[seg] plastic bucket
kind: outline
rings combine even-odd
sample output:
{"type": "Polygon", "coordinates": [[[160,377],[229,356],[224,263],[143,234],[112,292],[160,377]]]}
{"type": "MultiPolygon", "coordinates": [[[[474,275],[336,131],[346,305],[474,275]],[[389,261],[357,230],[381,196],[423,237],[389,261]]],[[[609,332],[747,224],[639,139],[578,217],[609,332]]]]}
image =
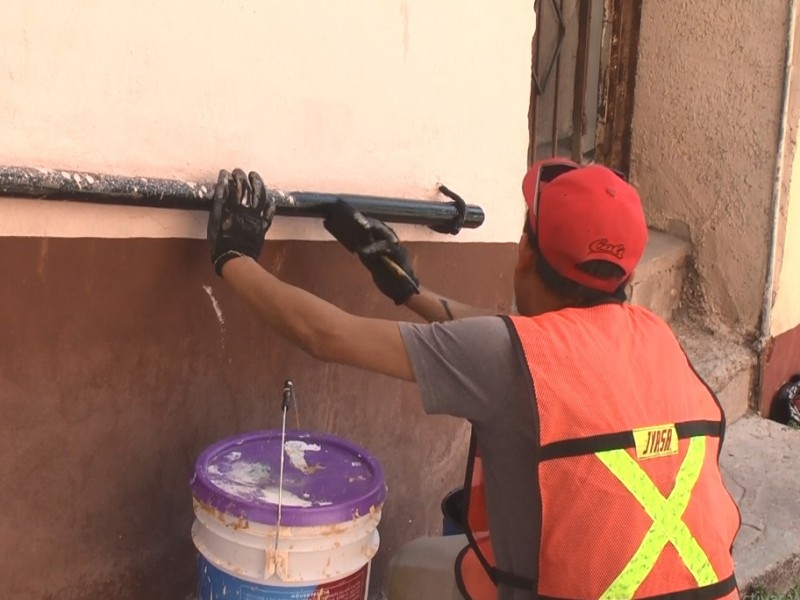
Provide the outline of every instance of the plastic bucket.
{"type": "Polygon", "coordinates": [[[277,526],[281,445],[281,431],[269,430],[246,434],[218,442],[204,451],[198,459],[191,483],[195,518],[191,535],[198,552],[198,600],[318,600],[365,600],[367,592],[371,560],[379,548],[378,525],[386,492],[385,478],[380,463],[359,447],[335,436],[301,431],[287,431],[280,528],[277,526]]]}
{"type": "Polygon", "coordinates": [[[465,511],[464,502],[464,492],[463,488],[456,488],[447,494],[441,502],[441,508],[443,516],[442,536],[459,535],[465,533],[464,522],[464,515],[465,511]]]}

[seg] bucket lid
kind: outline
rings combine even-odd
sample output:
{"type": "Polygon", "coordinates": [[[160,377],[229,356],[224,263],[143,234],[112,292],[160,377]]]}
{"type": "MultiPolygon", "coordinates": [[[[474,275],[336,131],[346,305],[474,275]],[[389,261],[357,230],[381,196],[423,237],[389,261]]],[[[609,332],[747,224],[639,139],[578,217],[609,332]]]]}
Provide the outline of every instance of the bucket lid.
{"type": "MultiPolygon", "coordinates": [[[[367,514],[382,504],[387,492],[384,474],[379,462],[358,446],[335,436],[305,431],[286,431],[281,519],[281,526],[314,526],[342,523],[367,514]]],[[[265,430],[248,433],[220,441],[207,448],[197,459],[195,472],[190,483],[193,494],[197,500],[229,515],[268,525],[276,525],[279,490],[281,430],[265,430]]]]}

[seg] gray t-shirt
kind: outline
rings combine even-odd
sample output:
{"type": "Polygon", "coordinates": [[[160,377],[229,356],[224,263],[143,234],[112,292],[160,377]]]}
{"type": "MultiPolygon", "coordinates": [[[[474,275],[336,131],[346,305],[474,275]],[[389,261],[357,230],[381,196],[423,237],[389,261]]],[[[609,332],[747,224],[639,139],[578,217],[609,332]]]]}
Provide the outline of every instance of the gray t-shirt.
{"type": "MultiPolygon", "coordinates": [[[[534,580],[538,574],[539,498],[536,487],[537,422],[534,412],[534,394],[528,369],[505,320],[499,317],[476,317],[442,323],[424,324],[400,323],[400,329],[419,387],[424,408],[428,414],[445,414],[469,419],[475,432],[483,461],[488,519],[498,568],[534,580]]],[[[504,600],[530,600],[534,594],[500,585],[499,599],[504,600]]]]}

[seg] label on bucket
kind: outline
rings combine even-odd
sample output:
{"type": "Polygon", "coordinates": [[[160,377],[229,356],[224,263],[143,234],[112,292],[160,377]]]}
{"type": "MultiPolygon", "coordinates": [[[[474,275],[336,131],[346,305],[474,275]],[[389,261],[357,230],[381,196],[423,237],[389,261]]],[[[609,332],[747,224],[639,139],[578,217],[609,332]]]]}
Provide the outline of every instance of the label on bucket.
{"type": "Polygon", "coordinates": [[[369,563],[358,571],[344,578],[311,586],[271,586],[252,583],[235,577],[215,567],[200,554],[198,561],[198,600],[365,600],[369,575],[369,563]]]}

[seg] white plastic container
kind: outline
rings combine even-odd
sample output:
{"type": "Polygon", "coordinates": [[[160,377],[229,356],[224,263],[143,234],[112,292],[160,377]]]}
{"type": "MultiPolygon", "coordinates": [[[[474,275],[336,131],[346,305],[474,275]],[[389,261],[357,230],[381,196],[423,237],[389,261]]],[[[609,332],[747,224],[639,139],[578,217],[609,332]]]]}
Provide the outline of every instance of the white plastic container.
{"type": "Polygon", "coordinates": [[[191,534],[198,551],[198,600],[366,600],[371,560],[379,548],[378,525],[386,492],[385,480],[379,463],[360,448],[334,436],[297,431],[287,432],[280,528],[276,526],[278,514],[278,486],[281,442],[280,432],[271,430],[248,434],[214,444],[199,457],[191,484],[195,516],[191,534]]]}

